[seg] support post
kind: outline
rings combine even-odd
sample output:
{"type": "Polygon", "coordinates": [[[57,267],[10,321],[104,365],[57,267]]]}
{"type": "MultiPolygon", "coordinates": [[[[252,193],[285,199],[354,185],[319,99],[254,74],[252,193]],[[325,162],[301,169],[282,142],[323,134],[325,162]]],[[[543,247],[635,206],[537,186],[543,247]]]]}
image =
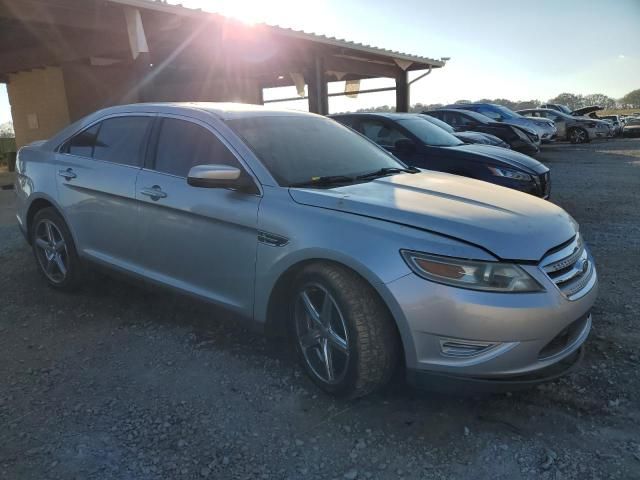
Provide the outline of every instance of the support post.
{"type": "Polygon", "coordinates": [[[395,79],[396,85],[396,112],[408,112],[410,104],[409,92],[408,73],[404,70],[400,70],[397,74],[395,79]]]}
{"type": "Polygon", "coordinates": [[[309,102],[309,112],[316,113],[322,115],[327,115],[329,110],[328,105],[328,85],[325,77],[324,60],[321,56],[315,57],[314,64],[307,78],[309,102]]]}

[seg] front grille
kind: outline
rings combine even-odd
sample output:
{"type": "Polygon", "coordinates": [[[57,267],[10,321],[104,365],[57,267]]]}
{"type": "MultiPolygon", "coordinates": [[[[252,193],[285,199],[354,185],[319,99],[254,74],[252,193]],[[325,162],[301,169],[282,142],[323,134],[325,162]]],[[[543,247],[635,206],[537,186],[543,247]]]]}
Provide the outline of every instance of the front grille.
{"type": "Polygon", "coordinates": [[[571,300],[575,300],[588,291],[586,287],[588,287],[595,273],[595,269],[586,249],[579,235],[577,235],[568,245],[563,246],[547,255],[542,261],[540,265],[542,269],[555,284],[565,296],[571,300]]]}

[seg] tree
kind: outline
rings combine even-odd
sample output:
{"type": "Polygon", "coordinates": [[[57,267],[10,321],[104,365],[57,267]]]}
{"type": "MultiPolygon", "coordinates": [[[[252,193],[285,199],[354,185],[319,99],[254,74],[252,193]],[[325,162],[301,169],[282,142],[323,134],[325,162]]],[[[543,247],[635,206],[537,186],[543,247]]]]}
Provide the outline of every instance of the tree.
{"type": "Polygon", "coordinates": [[[535,99],[534,100],[530,100],[520,101],[514,102],[514,106],[513,108],[515,111],[527,109],[531,109],[538,108],[541,104],[540,100],[535,99]]]}
{"type": "Polygon", "coordinates": [[[548,103],[552,103],[566,105],[572,110],[576,110],[585,106],[583,96],[570,93],[561,93],[561,94],[551,99],[549,99],[548,103]]]}
{"type": "Polygon", "coordinates": [[[5,122],[7,123],[0,124],[0,138],[12,138],[15,136],[12,122],[5,122]]]}
{"type": "Polygon", "coordinates": [[[603,94],[597,94],[589,94],[584,97],[585,106],[594,105],[601,106],[606,109],[612,109],[616,107],[616,100],[603,94]]]}
{"type": "Polygon", "coordinates": [[[640,89],[636,89],[628,93],[621,99],[621,103],[628,108],[640,108],[640,89]]]}

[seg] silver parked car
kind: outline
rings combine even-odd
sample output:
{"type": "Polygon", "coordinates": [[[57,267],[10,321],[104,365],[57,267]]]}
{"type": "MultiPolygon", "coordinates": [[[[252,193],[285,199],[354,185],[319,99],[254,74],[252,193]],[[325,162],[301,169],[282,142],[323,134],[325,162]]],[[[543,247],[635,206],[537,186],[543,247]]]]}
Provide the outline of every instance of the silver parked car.
{"type": "Polygon", "coordinates": [[[524,116],[534,118],[544,118],[553,120],[558,130],[558,136],[573,143],[585,143],[597,138],[606,138],[609,133],[608,127],[602,122],[593,120],[586,117],[576,117],[558,110],[541,108],[521,110],[517,112],[524,116]]]}
{"type": "Polygon", "coordinates": [[[367,394],[383,386],[401,364],[413,382],[437,388],[445,381],[516,386],[554,377],[576,363],[591,326],[590,309],[596,297],[597,281],[594,263],[573,219],[554,204],[514,190],[455,175],[411,169],[367,139],[332,120],[307,113],[278,111],[247,105],[196,103],[192,104],[143,104],[113,107],[94,113],[65,129],[51,139],[22,148],[18,154],[17,219],[33,249],[39,269],[50,286],[63,290],[78,286],[84,265],[97,264],[224,306],[269,332],[289,331],[303,367],[314,382],[327,392],[350,397],[367,394]]]}

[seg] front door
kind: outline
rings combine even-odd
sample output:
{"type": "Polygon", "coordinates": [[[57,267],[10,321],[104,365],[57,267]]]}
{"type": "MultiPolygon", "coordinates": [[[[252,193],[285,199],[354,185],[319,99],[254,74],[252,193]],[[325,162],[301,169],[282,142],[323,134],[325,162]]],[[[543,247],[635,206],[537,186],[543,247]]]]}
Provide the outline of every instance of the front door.
{"type": "Polygon", "coordinates": [[[140,226],[141,232],[140,261],[146,276],[248,315],[252,315],[257,241],[257,215],[261,196],[227,189],[193,187],[188,184],[186,178],[191,166],[208,164],[222,164],[236,167],[248,174],[238,158],[211,127],[197,121],[181,117],[166,117],[158,120],[157,137],[152,163],[142,170],[137,181],[136,194],[140,207],[140,226]]]}
{"type": "Polygon", "coordinates": [[[135,183],[141,168],[151,124],[154,117],[136,114],[135,116],[123,115],[110,117],[91,126],[69,139],[60,149],[56,162],[57,166],[58,201],[74,234],[77,249],[81,256],[129,269],[135,264],[135,253],[137,237],[137,203],[135,199],[135,183]]]}

